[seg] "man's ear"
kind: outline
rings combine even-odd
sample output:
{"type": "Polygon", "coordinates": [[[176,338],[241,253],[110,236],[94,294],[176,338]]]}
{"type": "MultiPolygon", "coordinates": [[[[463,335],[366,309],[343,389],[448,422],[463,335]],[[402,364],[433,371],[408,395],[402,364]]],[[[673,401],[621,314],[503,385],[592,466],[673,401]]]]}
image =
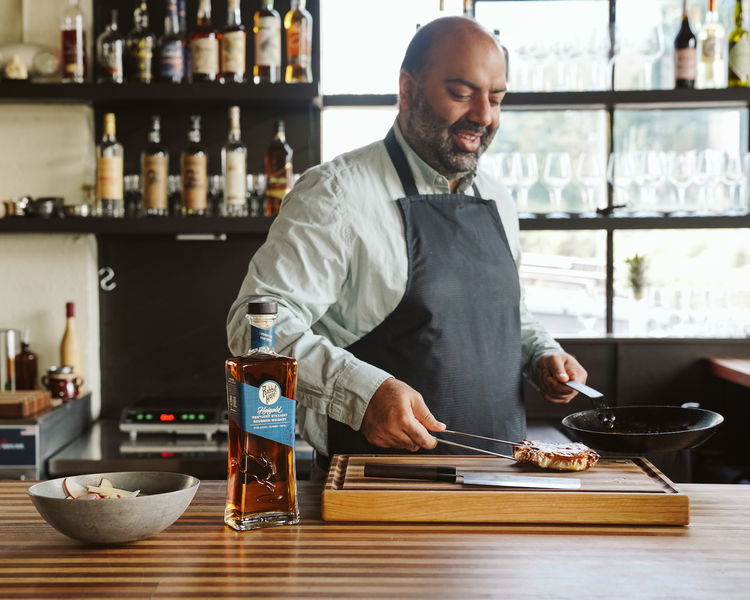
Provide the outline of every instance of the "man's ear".
{"type": "Polygon", "coordinates": [[[416,86],[416,82],[412,74],[405,70],[401,70],[399,76],[399,106],[400,112],[409,112],[412,105],[412,99],[416,86]]]}

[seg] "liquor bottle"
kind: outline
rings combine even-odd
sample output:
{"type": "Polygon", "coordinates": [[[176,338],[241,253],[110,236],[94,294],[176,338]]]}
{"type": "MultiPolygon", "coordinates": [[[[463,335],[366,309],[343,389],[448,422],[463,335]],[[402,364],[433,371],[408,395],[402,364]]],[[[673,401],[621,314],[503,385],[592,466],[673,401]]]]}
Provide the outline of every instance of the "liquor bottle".
{"type": "Polygon", "coordinates": [[[674,40],[674,56],[675,88],[691,88],[695,87],[697,55],[697,40],[690,26],[687,8],[687,0],[683,0],[683,8],[681,26],[674,40]]]}
{"type": "Polygon", "coordinates": [[[284,120],[274,122],[275,134],[264,155],[264,168],[267,179],[264,203],[264,216],[272,216],[278,214],[282,200],[289,191],[293,180],[293,150],[286,142],[284,120]]]}
{"type": "Polygon", "coordinates": [[[86,56],[86,36],[84,15],[80,7],[80,0],[69,0],[63,13],[61,29],[61,56],[62,78],[63,82],[85,83],[87,73],[86,56]]]}
{"type": "Polygon", "coordinates": [[[274,324],[278,305],[274,302],[251,303],[248,306],[251,348],[246,354],[228,359],[225,364],[227,385],[228,425],[228,466],[227,495],[224,521],[230,527],[240,531],[272,526],[295,524],[299,522],[295,475],[294,437],[295,431],[295,395],[297,379],[297,363],[295,359],[277,354],[274,349],[274,324]]]}
{"type": "Polygon", "coordinates": [[[148,28],[149,24],[148,17],[148,8],[146,0],[140,0],[134,10],[134,27],[127,36],[127,71],[126,75],[129,82],[151,83],[153,79],[153,62],[156,39],[154,34],[148,28]]]}
{"type": "Polygon", "coordinates": [[[118,13],[117,10],[110,10],[110,21],[107,25],[104,32],[97,38],[97,60],[99,68],[99,72],[97,80],[100,83],[124,83],[124,53],[125,41],[123,37],[119,32],[117,20],[118,13]]]}
{"type": "Polygon", "coordinates": [[[253,80],[255,84],[264,82],[273,83],[279,82],[281,69],[281,21],[279,13],[273,7],[273,0],[261,0],[261,9],[254,13],[253,24],[255,56],[253,70],[253,80]]]}
{"type": "Polygon", "coordinates": [[[71,366],[74,373],[80,376],[82,375],[81,347],[78,335],[75,319],[75,310],[73,302],[66,302],[66,324],[60,346],[60,366],[71,366]]]}
{"type": "Polygon", "coordinates": [[[180,215],[182,211],[181,176],[179,175],[169,175],[168,180],[168,210],[170,215],[180,215]]]}
{"type": "Polygon", "coordinates": [[[182,214],[189,216],[205,216],[208,208],[208,179],[207,166],[208,158],[206,149],[201,142],[201,117],[197,115],[191,115],[191,128],[188,137],[189,141],[188,145],[182,153],[180,161],[181,169],[182,199],[182,214]]]}
{"type": "Polygon", "coordinates": [[[222,170],[224,178],[224,210],[228,216],[248,216],[247,193],[247,148],[241,139],[240,118],[240,110],[238,106],[232,106],[229,110],[229,132],[227,141],[222,149],[222,170]]]}
{"type": "Polygon", "coordinates": [[[15,362],[16,390],[39,390],[40,386],[38,374],[38,356],[30,350],[29,337],[29,330],[25,329],[21,341],[21,352],[15,356],[15,362]]]}
{"type": "Polygon", "coordinates": [[[107,112],[104,116],[104,127],[102,141],[96,146],[96,154],[97,186],[96,195],[97,211],[100,216],[117,217],[122,216],[124,211],[123,148],[116,138],[115,115],[107,112]]]}
{"type": "Polygon", "coordinates": [[[223,82],[241,82],[245,80],[247,68],[246,64],[247,32],[245,27],[242,23],[239,0],[228,0],[228,10],[227,23],[221,34],[220,44],[221,48],[221,77],[223,82]]]}
{"type": "Polygon", "coordinates": [[[725,88],[727,84],[727,38],[725,29],[719,21],[716,5],[716,0],[708,0],[708,8],[703,25],[698,33],[698,61],[696,77],[696,88],[725,88]]]}
{"type": "Polygon", "coordinates": [[[305,8],[306,0],[291,0],[291,6],[284,18],[284,26],[286,33],[287,65],[286,63],[284,82],[289,83],[307,83],[312,82],[312,36],[313,20],[311,15],[305,8]]]}
{"type": "Polygon", "coordinates": [[[160,117],[155,115],[151,117],[151,129],[148,135],[148,141],[141,154],[141,174],[143,209],[146,216],[165,216],[168,212],[168,191],[169,157],[168,149],[161,142],[161,134],[160,117]]]}
{"type": "Polygon", "coordinates": [[[750,86],[750,32],[743,27],[744,23],[742,0],[736,0],[735,9],[735,28],[729,35],[728,41],[729,45],[728,62],[728,87],[746,87],[750,86]]]}
{"type": "Polygon", "coordinates": [[[159,70],[158,75],[160,80],[175,83],[179,83],[184,80],[186,71],[185,64],[185,42],[179,16],[177,0],[166,0],[166,4],[164,24],[164,33],[158,40],[159,70]]]}
{"type": "Polygon", "coordinates": [[[219,37],[213,26],[211,19],[211,0],[200,0],[197,19],[197,25],[190,39],[190,46],[192,77],[193,82],[212,82],[218,80],[220,67],[219,37]]]}

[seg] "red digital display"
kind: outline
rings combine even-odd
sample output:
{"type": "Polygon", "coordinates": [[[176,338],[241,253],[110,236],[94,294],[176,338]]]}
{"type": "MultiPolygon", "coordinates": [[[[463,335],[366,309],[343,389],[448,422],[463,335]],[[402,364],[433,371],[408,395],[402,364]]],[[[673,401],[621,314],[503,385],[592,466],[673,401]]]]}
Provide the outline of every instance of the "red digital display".
{"type": "Polygon", "coordinates": [[[175,415],[173,414],[165,413],[161,413],[159,419],[163,422],[170,422],[175,420],[175,415]]]}

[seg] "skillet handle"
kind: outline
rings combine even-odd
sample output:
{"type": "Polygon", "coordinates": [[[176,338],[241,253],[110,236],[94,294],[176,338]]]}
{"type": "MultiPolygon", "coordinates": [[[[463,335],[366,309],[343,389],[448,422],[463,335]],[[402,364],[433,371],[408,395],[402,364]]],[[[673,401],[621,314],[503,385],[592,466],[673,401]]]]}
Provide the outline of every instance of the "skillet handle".
{"type": "Polygon", "coordinates": [[[591,399],[595,399],[604,397],[604,394],[593,388],[580,382],[575,381],[571,380],[563,384],[577,391],[583,395],[591,399]]]}
{"type": "Polygon", "coordinates": [[[456,482],[456,471],[455,467],[436,465],[437,466],[423,465],[395,464],[385,463],[365,463],[364,468],[364,477],[371,477],[392,478],[403,479],[418,479],[422,480],[456,482]]]}

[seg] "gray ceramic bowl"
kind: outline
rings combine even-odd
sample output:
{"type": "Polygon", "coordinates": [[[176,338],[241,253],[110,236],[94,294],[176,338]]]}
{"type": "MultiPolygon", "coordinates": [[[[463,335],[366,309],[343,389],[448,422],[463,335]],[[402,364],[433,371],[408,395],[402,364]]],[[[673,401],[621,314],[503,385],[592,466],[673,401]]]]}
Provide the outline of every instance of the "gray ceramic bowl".
{"type": "Polygon", "coordinates": [[[111,544],[129,542],[147,538],[157,534],[167,528],[179,518],[191,502],[201,481],[192,476],[168,472],[115,472],[74,476],[69,478],[82,486],[99,484],[102,478],[110,479],[114,487],[130,491],[141,490],[137,497],[97,499],[67,499],[63,486],[64,478],[45,481],[31,486],[28,491],[32,501],[42,517],[57,530],[74,539],[89,543],[111,544]]]}

